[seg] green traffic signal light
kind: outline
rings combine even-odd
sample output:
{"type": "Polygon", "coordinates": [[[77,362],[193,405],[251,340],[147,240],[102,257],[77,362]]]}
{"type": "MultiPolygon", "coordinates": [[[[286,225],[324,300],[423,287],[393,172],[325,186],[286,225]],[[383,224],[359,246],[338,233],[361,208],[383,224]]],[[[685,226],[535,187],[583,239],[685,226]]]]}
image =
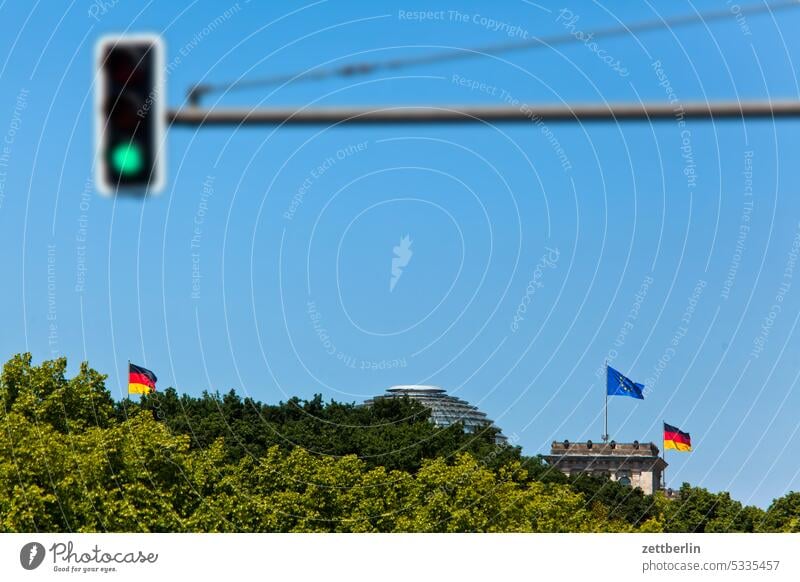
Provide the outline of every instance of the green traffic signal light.
{"type": "Polygon", "coordinates": [[[122,143],[115,146],[111,154],[111,160],[113,168],[120,174],[124,176],[128,176],[136,174],[142,169],[144,162],[142,150],[136,143],[122,143]]]}
{"type": "Polygon", "coordinates": [[[159,36],[147,34],[125,34],[101,37],[96,47],[95,60],[97,79],[95,84],[96,128],[96,180],[99,190],[107,194],[125,193],[137,195],[153,194],[162,190],[165,173],[165,153],[163,147],[167,116],[164,103],[164,44],[159,36]]]}

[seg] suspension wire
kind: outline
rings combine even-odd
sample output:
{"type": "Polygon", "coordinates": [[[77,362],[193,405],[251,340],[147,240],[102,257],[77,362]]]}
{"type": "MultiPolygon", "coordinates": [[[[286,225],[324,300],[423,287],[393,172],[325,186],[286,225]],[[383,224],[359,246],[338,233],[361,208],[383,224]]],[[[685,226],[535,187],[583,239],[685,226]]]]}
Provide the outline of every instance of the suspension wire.
{"type": "Polygon", "coordinates": [[[253,79],[242,79],[228,82],[194,84],[186,95],[190,105],[197,106],[203,96],[213,93],[279,85],[286,83],[302,81],[320,81],[333,78],[345,78],[404,68],[505,53],[535,48],[549,47],[581,42],[586,38],[597,39],[612,37],[723,19],[774,11],[800,6],[799,0],[787,0],[782,2],[746,6],[735,12],[730,9],[683,15],[665,19],[659,18],[621,26],[603,28],[580,35],[568,33],[502,43],[496,43],[473,48],[460,48],[420,56],[349,64],[337,67],[310,70],[294,74],[281,74],[253,79]]]}

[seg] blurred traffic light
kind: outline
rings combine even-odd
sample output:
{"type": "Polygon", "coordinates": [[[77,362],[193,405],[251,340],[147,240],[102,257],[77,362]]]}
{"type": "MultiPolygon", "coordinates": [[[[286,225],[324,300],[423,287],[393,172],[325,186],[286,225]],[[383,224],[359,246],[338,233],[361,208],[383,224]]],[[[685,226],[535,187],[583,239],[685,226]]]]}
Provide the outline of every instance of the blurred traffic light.
{"type": "Polygon", "coordinates": [[[98,188],[105,193],[127,192],[143,194],[157,192],[164,186],[164,134],[165,114],[163,106],[164,93],[163,72],[163,43],[158,36],[124,36],[104,37],[98,43],[96,53],[97,66],[96,99],[97,147],[96,172],[98,188]]]}

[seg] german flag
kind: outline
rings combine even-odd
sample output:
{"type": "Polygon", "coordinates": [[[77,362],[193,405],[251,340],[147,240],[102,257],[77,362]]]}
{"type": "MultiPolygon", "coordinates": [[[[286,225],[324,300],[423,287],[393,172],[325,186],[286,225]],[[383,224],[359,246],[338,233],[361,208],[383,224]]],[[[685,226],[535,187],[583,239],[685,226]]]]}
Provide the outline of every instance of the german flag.
{"type": "Polygon", "coordinates": [[[128,390],[129,394],[148,394],[156,390],[157,377],[153,372],[145,368],[133,364],[129,362],[129,386],[128,390]]]}
{"type": "Polygon", "coordinates": [[[664,449],[671,449],[688,452],[692,450],[690,434],[664,422],[664,449]]]}

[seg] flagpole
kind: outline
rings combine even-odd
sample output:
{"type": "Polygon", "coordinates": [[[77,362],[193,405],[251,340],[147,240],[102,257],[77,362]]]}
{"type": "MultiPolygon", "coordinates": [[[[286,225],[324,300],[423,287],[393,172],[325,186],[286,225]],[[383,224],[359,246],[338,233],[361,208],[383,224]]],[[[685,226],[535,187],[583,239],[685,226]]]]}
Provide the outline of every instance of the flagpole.
{"type": "MultiPolygon", "coordinates": [[[[605,398],[604,415],[604,432],[602,437],[604,442],[608,442],[609,435],[608,434],[608,390],[607,385],[604,389],[605,398]]],[[[606,375],[608,379],[608,364],[606,359],[606,375]]]]}
{"type": "MultiPolygon", "coordinates": [[[[666,470],[667,463],[666,460],[666,451],[665,449],[662,453],[662,460],[664,461],[665,465],[663,472],[663,484],[665,495],[667,491],[666,470]]],[[[663,447],[663,442],[662,445],[663,447]]]]}

